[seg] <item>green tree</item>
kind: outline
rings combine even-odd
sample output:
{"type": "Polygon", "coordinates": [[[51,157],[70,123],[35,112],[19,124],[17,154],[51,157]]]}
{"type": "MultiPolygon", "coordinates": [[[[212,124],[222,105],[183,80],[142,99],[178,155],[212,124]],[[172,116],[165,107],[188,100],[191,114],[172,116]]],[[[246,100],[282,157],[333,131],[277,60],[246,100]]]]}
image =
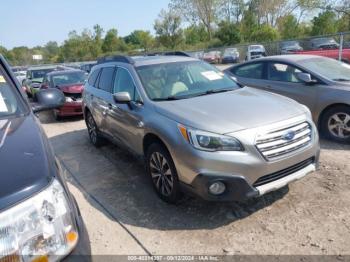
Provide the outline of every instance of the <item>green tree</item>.
{"type": "Polygon", "coordinates": [[[300,30],[298,22],[295,16],[291,14],[280,18],[277,23],[279,32],[282,39],[291,39],[296,38],[300,36],[300,30]]]}
{"type": "Polygon", "coordinates": [[[150,32],[148,31],[139,30],[135,30],[129,35],[124,38],[126,44],[132,45],[136,48],[140,48],[144,50],[145,51],[149,51],[152,47],[154,44],[154,39],[150,32]]]}
{"type": "Polygon", "coordinates": [[[184,30],[185,42],[186,44],[191,45],[195,45],[199,43],[207,42],[209,39],[208,33],[203,25],[193,25],[188,27],[184,30]]]}
{"type": "Polygon", "coordinates": [[[318,35],[332,34],[337,32],[337,20],[336,15],[333,11],[329,10],[327,10],[318,14],[318,16],[314,17],[312,20],[312,27],[311,34],[315,36],[318,35]]]}
{"type": "Polygon", "coordinates": [[[244,12],[243,17],[241,22],[240,31],[241,37],[244,42],[248,42],[252,41],[252,35],[257,29],[258,31],[258,26],[257,19],[255,15],[251,9],[249,9],[244,12]]]}
{"type": "Polygon", "coordinates": [[[231,22],[227,21],[224,21],[220,22],[218,26],[219,26],[218,30],[216,33],[216,37],[225,45],[232,45],[236,44],[240,42],[240,34],[239,29],[237,25],[231,22]]]}
{"type": "Polygon", "coordinates": [[[278,31],[269,25],[267,24],[261,25],[258,29],[253,32],[251,36],[251,40],[257,42],[269,42],[277,40],[279,37],[278,31]]]}
{"type": "Polygon", "coordinates": [[[171,10],[192,24],[200,23],[204,25],[208,33],[209,41],[212,37],[213,25],[217,20],[219,16],[220,11],[220,7],[222,4],[222,0],[171,0],[170,5],[171,10]]]}
{"type": "Polygon", "coordinates": [[[158,18],[155,22],[154,28],[157,36],[157,40],[161,43],[160,44],[167,48],[174,49],[178,46],[183,42],[183,31],[181,28],[181,17],[176,14],[172,12],[167,12],[164,10],[162,10],[158,18]]]}
{"type": "Polygon", "coordinates": [[[109,30],[108,30],[102,44],[102,46],[101,48],[104,53],[117,51],[118,46],[119,42],[118,33],[116,29],[111,29],[109,30]]]}

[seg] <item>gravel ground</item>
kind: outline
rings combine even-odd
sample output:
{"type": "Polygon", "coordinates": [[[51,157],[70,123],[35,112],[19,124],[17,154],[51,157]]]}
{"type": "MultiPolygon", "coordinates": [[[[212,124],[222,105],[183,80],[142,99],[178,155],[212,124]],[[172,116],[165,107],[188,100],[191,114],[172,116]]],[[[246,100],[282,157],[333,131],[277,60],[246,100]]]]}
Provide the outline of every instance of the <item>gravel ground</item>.
{"type": "Polygon", "coordinates": [[[197,199],[187,198],[177,206],[167,205],[157,198],[145,174],[141,161],[118,147],[109,145],[97,150],[90,144],[83,120],[74,118],[56,122],[46,113],[40,117],[44,128],[57,155],[67,169],[67,178],[70,182],[71,189],[77,200],[89,232],[93,254],[150,254],[154,255],[185,254],[200,254],[223,255],[231,254],[298,255],[350,255],[350,146],[321,141],[321,157],[320,170],[289,186],[260,198],[246,203],[208,203],[197,199]]]}

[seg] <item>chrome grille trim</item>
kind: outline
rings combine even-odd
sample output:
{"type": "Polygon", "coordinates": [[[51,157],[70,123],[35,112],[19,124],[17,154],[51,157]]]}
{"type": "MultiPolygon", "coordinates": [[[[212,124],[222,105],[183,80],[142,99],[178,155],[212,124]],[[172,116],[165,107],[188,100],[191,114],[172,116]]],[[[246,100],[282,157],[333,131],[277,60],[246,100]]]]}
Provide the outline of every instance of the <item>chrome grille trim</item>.
{"type": "Polygon", "coordinates": [[[312,129],[311,125],[307,122],[304,122],[275,130],[262,134],[258,134],[256,141],[256,146],[258,150],[266,160],[273,160],[284,156],[290,154],[311,144],[312,140],[312,129]],[[294,134],[293,138],[289,140],[285,139],[283,136],[289,132],[293,132],[294,134]]]}

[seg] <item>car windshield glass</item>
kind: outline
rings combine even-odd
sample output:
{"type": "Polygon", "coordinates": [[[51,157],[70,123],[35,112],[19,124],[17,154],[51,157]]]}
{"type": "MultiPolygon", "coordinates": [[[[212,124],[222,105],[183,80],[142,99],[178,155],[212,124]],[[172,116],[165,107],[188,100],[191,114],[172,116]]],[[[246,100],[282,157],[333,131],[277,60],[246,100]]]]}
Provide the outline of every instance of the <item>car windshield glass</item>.
{"type": "Polygon", "coordinates": [[[53,75],[52,78],[54,86],[70,85],[77,84],[81,84],[85,82],[86,78],[86,74],[83,72],[71,72],[69,73],[65,73],[57,75],[53,75]]]}
{"type": "Polygon", "coordinates": [[[32,77],[33,79],[40,78],[44,78],[45,75],[50,72],[54,70],[50,69],[43,69],[41,70],[36,70],[32,71],[32,77]]]}
{"type": "MultiPolygon", "coordinates": [[[[21,114],[25,112],[24,106],[23,105],[19,99],[18,95],[14,89],[14,88],[16,88],[9,84],[9,83],[1,72],[1,67],[0,70],[0,119],[7,118],[11,116],[21,114]]],[[[1,120],[0,122],[0,129],[1,127],[1,120]]]]}
{"type": "Polygon", "coordinates": [[[180,62],[165,64],[150,65],[138,67],[137,71],[139,75],[147,94],[152,100],[169,100],[182,99],[219,92],[230,91],[239,88],[237,84],[229,77],[224,74],[216,68],[206,63],[199,61],[192,62],[180,62]]]}
{"type": "Polygon", "coordinates": [[[299,62],[300,64],[311,71],[312,71],[319,74],[328,79],[336,81],[350,81],[350,65],[348,64],[343,63],[333,59],[321,58],[312,58],[310,59],[306,59],[299,62]]]}

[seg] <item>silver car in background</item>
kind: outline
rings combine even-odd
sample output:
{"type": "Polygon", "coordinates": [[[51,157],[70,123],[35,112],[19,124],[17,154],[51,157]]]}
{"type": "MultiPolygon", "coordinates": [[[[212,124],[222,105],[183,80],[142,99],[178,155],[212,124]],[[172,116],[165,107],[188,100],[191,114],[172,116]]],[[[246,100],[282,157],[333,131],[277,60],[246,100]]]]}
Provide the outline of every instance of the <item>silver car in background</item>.
{"type": "Polygon", "coordinates": [[[234,77],[240,84],[283,95],[293,99],[306,106],[311,110],[314,121],[324,136],[336,141],[350,143],[350,65],[329,58],[309,55],[284,55],[263,58],[231,67],[225,70],[226,73],[234,77]]]}
{"type": "Polygon", "coordinates": [[[319,153],[318,133],[307,108],[288,98],[247,87],[241,88],[233,80],[211,65],[195,58],[176,56],[131,57],[117,56],[103,59],[93,68],[83,93],[83,110],[91,142],[96,146],[100,146],[106,139],[123,146],[145,159],[146,170],[159,197],[168,202],[175,203],[181,198],[182,192],[192,193],[207,200],[222,201],[241,201],[262,195],[285,186],[292,181],[300,179],[317,168],[319,153]]]}

